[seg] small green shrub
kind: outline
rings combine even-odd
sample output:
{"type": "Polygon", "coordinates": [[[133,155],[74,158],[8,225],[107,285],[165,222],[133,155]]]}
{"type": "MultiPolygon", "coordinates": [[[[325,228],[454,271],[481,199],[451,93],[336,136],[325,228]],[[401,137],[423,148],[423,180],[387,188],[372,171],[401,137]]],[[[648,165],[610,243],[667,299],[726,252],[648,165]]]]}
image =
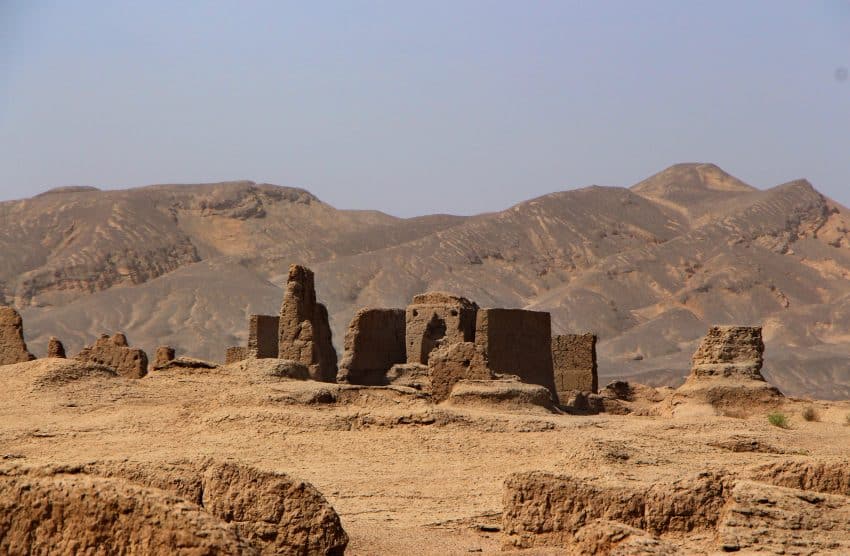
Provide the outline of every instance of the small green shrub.
{"type": "Polygon", "coordinates": [[[813,406],[808,406],[802,411],[802,416],[804,420],[809,422],[820,421],[819,416],[816,410],[813,406]]]}
{"type": "Polygon", "coordinates": [[[773,412],[768,415],[768,420],[771,425],[781,428],[785,429],[789,428],[789,420],[787,416],[783,413],[779,412],[773,412]]]}

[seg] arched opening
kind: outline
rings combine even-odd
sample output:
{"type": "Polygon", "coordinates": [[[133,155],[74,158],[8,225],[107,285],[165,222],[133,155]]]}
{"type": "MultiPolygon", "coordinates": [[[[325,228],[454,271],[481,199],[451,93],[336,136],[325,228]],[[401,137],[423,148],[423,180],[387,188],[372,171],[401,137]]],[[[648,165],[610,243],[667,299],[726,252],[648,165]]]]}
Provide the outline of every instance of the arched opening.
{"type": "Polygon", "coordinates": [[[427,365],[430,352],[441,344],[446,334],[446,322],[436,314],[433,314],[426,327],[422,340],[420,355],[421,363],[427,365]]]}

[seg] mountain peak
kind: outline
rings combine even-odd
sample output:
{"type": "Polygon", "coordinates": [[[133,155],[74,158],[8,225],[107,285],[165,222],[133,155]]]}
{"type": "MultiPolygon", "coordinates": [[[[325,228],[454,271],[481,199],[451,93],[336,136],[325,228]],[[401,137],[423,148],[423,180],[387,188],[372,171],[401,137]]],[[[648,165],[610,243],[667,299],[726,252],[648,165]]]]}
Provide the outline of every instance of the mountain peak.
{"type": "Polygon", "coordinates": [[[714,191],[739,192],[754,192],[755,188],[729,174],[716,165],[709,163],[680,163],[669,167],[633,186],[632,191],[645,196],[660,196],[667,197],[681,192],[714,191]]]}

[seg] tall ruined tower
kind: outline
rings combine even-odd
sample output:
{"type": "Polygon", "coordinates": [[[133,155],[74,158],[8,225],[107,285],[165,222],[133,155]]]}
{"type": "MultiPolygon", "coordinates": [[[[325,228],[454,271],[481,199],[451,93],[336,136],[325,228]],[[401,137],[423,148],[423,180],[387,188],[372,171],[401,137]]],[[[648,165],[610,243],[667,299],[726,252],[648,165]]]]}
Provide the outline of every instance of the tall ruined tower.
{"type": "Polygon", "coordinates": [[[278,354],[279,358],[297,361],[307,366],[314,381],[335,382],[337,373],[337,355],[333,346],[327,308],[316,301],[316,297],[313,272],[304,266],[292,264],[290,268],[280,313],[278,354]]]}

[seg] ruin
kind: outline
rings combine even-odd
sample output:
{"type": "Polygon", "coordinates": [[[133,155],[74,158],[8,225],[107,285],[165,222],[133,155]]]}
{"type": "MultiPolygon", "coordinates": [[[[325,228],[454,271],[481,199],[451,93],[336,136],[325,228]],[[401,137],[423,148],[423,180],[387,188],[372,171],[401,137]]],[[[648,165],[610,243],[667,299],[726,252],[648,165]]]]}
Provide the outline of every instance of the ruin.
{"type": "Polygon", "coordinates": [[[598,393],[598,381],[596,348],[597,338],[595,334],[586,334],[575,334],[557,335],[552,337],[552,354],[555,384],[559,399],[563,401],[570,397],[571,392],[576,391],[598,393]]]}
{"type": "Polygon", "coordinates": [[[248,358],[248,348],[243,346],[231,346],[226,348],[225,357],[225,364],[229,364],[238,362],[244,360],[248,358]]]}
{"type": "Polygon", "coordinates": [[[547,387],[555,400],[557,395],[554,379],[551,345],[551,320],[550,313],[517,309],[481,309],[477,312],[474,343],[484,355],[487,367],[493,372],[516,375],[524,382],[547,387]]]}
{"type": "Polygon", "coordinates": [[[401,309],[387,309],[365,308],[356,313],[349,326],[344,339],[344,354],[336,381],[364,385],[382,385],[388,383],[387,373],[394,365],[406,362],[405,337],[405,311],[401,309]]]}
{"type": "Polygon", "coordinates": [[[693,363],[691,376],[700,378],[717,377],[730,377],[764,381],[761,371],[763,364],[764,346],[761,327],[727,326],[712,326],[692,358],[693,363]]]}
{"type": "Polygon", "coordinates": [[[6,365],[34,360],[35,356],[30,353],[24,340],[23,327],[23,322],[19,313],[13,307],[0,307],[0,365],[6,365]]]}
{"type": "Polygon", "coordinates": [[[156,351],[153,363],[153,369],[157,370],[165,366],[175,359],[175,349],[170,346],[159,346],[156,351]]]}
{"type": "Polygon", "coordinates": [[[474,342],[459,342],[440,346],[431,352],[428,364],[428,372],[430,376],[432,398],[438,403],[448,398],[454,385],[461,380],[490,380],[496,377],[487,367],[483,352],[474,342]]]}
{"type": "Polygon", "coordinates": [[[674,404],[689,399],[705,403],[722,412],[734,407],[736,411],[750,411],[775,405],[783,398],[783,394],[765,379],[762,373],[764,346],[761,327],[727,326],[712,326],[694,354],[691,372],[683,385],[676,390],[674,404]]]}
{"type": "Polygon", "coordinates": [[[278,358],[278,349],[280,318],[278,316],[262,315],[251,315],[249,319],[249,326],[248,351],[251,356],[257,358],[278,358]]]}
{"type": "Polygon", "coordinates": [[[406,357],[408,363],[428,364],[430,352],[441,345],[473,341],[475,334],[475,321],[478,305],[465,298],[440,292],[430,292],[414,296],[411,304],[407,307],[405,319],[406,323],[406,357]]]}
{"type": "Polygon", "coordinates": [[[325,382],[335,382],[337,371],[337,356],[333,346],[328,314],[326,307],[322,304],[317,302],[315,289],[313,272],[304,266],[292,264],[290,268],[280,313],[279,330],[278,357],[299,362],[307,366],[312,379],[325,382]]]}
{"type": "Polygon", "coordinates": [[[54,337],[50,337],[48,344],[47,353],[47,358],[66,358],[66,352],[63,344],[58,338],[54,337]]]}
{"type": "Polygon", "coordinates": [[[74,359],[81,362],[100,364],[112,368],[121,376],[128,378],[142,378],[147,374],[148,364],[148,358],[144,351],[138,348],[129,348],[125,334],[118,332],[111,337],[105,334],[96,340],[94,344],[84,347],[74,359]]]}

